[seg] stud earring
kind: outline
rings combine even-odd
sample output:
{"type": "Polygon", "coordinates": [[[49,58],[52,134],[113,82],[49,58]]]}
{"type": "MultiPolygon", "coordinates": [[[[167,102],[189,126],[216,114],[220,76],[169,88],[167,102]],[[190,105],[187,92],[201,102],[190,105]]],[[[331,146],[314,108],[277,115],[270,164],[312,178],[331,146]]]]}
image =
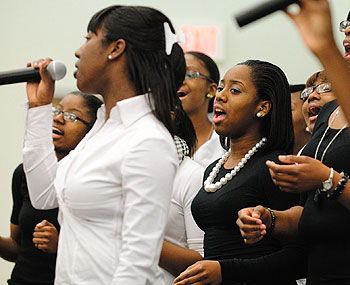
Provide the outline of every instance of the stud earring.
{"type": "Polygon", "coordinates": [[[112,55],[108,55],[108,59],[111,60],[112,59],[112,55]]]}
{"type": "Polygon", "coordinates": [[[212,99],[214,96],[208,93],[206,96],[208,98],[212,99]]]}
{"type": "Polygon", "coordinates": [[[311,133],[309,128],[310,127],[306,126],[305,130],[307,133],[311,133]]]}
{"type": "Polygon", "coordinates": [[[259,112],[255,115],[259,118],[263,116],[262,113],[259,112]]]}

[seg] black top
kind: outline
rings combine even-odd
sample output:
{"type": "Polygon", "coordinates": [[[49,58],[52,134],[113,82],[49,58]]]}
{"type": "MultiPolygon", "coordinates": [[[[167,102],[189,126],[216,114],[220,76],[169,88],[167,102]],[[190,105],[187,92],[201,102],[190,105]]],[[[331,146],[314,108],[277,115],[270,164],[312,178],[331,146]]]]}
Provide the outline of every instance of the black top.
{"type": "Polygon", "coordinates": [[[15,170],[13,175],[12,184],[13,206],[11,218],[11,223],[19,226],[21,233],[21,242],[17,259],[11,275],[11,279],[7,281],[10,284],[19,284],[23,285],[36,284],[54,284],[54,274],[55,270],[56,254],[52,254],[46,253],[36,248],[35,247],[32,240],[35,226],[44,219],[55,225],[56,229],[59,230],[59,226],[57,219],[58,209],[46,210],[38,210],[34,209],[30,202],[25,175],[22,163],[15,170]]]}
{"type": "MultiPolygon", "coordinates": [[[[205,259],[219,260],[221,265],[223,284],[243,284],[238,281],[244,282],[255,281],[251,284],[295,284],[296,276],[291,268],[296,268],[300,264],[299,259],[295,258],[297,251],[295,245],[287,245],[282,247],[281,243],[277,240],[268,236],[259,242],[252,245],[245,244],[236,223],[238,211],[243,208],[261,205],[278,210],[287,209],[299,203],[299,195],[281,192],[272,181],[268,168],[265,164],[266,160],[278,161],[277,156],[283,152],[278,151],[260,152],[253,155],[235,177],[220,189],[213,193],[207,193],[202,187],[192,203],[192,212],[197,225],[205,232],[204,239],[204,249],[205,259]],[[256,258],[272,254],[269,258],[256,258]],[[277,266],[284,266],[281,270],[277,266]]],[[[221,168],[215,180],[217,181],[232,169],[221,168]]],[[[216,161],[205,170],[204,180],[207,178],[216,161]]]]}
{"type": "MultiPolygon", "coordinates": [[[[308,278],[308,284],[350,284],[350,269],[349,265],[350,251],[350,211],[335,200],[330,200],[325,197],[321,197],[318,203],[314,203],[315,190],[307,193],[303,199],[304,209],[299,224],[299,232],[301,236],[307,243],[307,247],[309,251],[308,278]]],[[[329,167],[333,167],[336,171],[350,174],[350,138],[348,129],[344,129],[331,144],[324,157],[323,163],[329,167]]],[[[328,121],[330,116],[337,106],[336,100],[324,105],[318,117],[311,140],[304,149],[302,154],[307,156],[314,157],[317,146],[328,125],[328,121]]],[[[329,128],[319,149],[317,159],[320,159],[326,147],[339,130],[329,128]]]]}

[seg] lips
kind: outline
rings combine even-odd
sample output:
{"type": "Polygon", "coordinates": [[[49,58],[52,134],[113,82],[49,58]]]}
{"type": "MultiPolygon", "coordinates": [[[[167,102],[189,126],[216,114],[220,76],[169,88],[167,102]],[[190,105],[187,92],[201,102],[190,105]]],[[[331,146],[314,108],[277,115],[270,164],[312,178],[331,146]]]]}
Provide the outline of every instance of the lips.
{"type": "Polygon", "coordinates": [[[343,42],[343,45],[345,49],[345,59],[350,60],[350,41],[349,39],[345,39],[343,42]]]}
{"type": "Polygon", "coordinates": [[[58,127],[53,127],[52,132],[52,137],[53,139],[57,139],[62,137],[64,136],[64,132],[57,128],[58,127]]]}
{"type": "Polygon", "coordinates": [[[226,113],[223,107],[219,105],[214,105],[213,109],[214,111],[214,115],[213,120],[212,120],[214,124],[217,124],[224,120],[226,117],[226,113]]]}
{"type": "Polygon", "coordinates": [[[317,104],[310,104],[308,107],[308,111],[309,121],[312,122],[316,120],[320,111],[321,111],[322,108],[323,107],[317,104]]]}
{"type": "Polygon", "coordinates": [[[180,98],[185,97],[187,94],[187,92],[181,90],[180,89],[177,93],[179,97],[180,98]]]}

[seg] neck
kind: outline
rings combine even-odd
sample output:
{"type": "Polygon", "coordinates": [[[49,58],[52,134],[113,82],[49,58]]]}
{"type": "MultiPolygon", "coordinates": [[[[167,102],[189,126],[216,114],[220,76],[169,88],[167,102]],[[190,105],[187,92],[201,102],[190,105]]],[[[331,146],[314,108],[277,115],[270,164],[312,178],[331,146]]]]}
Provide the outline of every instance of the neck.
{"type": "Polygon", "coordinates": [[[113,83],[101,94],[104,100],[104,102],[106,110],[106,122],[109,118],[111,109],[117,104],[117,102],[133,97],[137,95],[135,90],[131,83],[127,80],[126,81],[125,79],[124,84],[118,84],[118,82],[113,83]]]}
{"type": "Polygon", "coordinates": [[[196,149],[197,149],[207,141],[210,139],[213,130],[213,126],[211,122],[209,121],[207,111],[203,112],[204,111],[200,112],[197,112],[189,115],[195,130],[197,138],[196,149]]]}
{"type": "Polygon", "coordinates": [[[230,144],[231,152],[228,159],[225,164],[226,169],[227,168],[232,168],[237,165],[237,164],[248,152],[250,150],[262,139],[262,136],[256,135],[249,135],[251,136],[236,138],[231,138],[230,140],[230,144]]]}
{"type": "Polygon", "coordinates": [[[56,150],[55,149],[55,153],[58,161],[59,161],[65,157],[65,156],[69,154],[66,152],[60,152],[56,150]]]}

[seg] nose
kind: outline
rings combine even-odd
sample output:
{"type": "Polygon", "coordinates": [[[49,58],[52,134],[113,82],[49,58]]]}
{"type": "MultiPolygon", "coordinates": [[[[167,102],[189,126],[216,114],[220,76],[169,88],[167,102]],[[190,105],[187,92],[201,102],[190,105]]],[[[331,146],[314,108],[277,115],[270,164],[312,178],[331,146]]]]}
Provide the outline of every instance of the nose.
{"type": "Polygon", "coordinates": [[[81,46],[80,48],[76,50],[74,54],[75,54],[75,57],[80,58],[81,50],[81,46]]]}
{"type": "Polygon", "coordinates": [[[317,93],[315,89],[314,89],[312,93],[309,95],[307,100],[310,101],[315,100],[313,99],[319,100],[320,98],[320,94],[317,93]]]}
{"type": "Polygon", "coordinates": [[[225,94],[224,89],[221,89],[223,90],[217,92],[215,96],[215,99],[214,104],[217,100],[218,101],[226,102],[227,98],[225,94]]]}
{"type": "Polygon", "coordinates": [[[349,26],[345,29],[344,34],[345,32],[345,36],[349,36],[350,34],[350,26],[349,26]]]}
{"type": "Polygon", "coordinates": [[[63,112],[62,112],[57,115],[53,116],[53,121],[57,123],[64,124],[65,122],[64,118],[63,117],[63,112]]]}

